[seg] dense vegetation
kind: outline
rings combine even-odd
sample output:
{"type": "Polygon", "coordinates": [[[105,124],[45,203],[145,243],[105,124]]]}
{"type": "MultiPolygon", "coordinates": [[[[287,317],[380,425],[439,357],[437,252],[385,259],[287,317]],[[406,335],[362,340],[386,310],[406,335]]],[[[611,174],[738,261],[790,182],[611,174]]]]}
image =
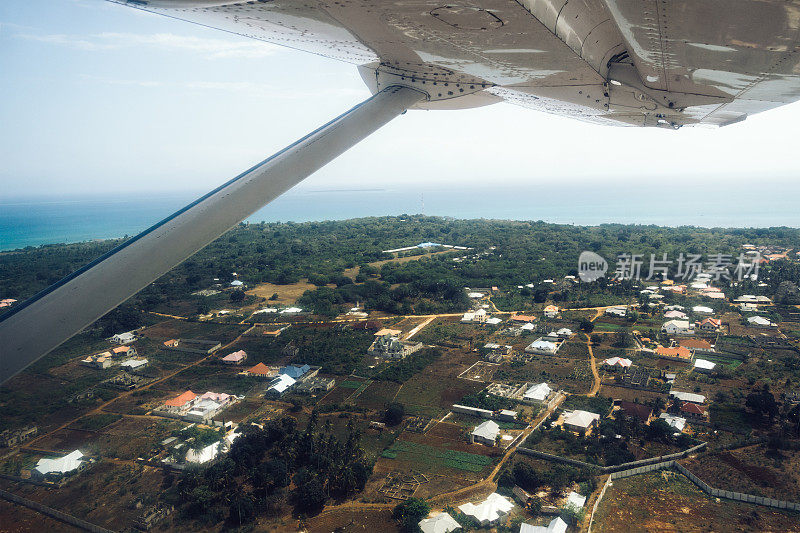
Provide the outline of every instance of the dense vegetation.
{"type": "Polygon", "coordinates": [[[329,499],[345,499],[363,488],[372,471],[372,464],[367,461],[359,444],[361,434],[350,425],[345,435],[334,434],[329,422],[318,428],[317,417],[313,412],[306,429],[297,428],[295,419],[290,417],[268,421],[263,429],[249,425],[234,443],[229,454],[209,467],[189,471],[169,493],[184,515],[201,523],[214,524],[225,519],[229,526],[237,527],[250,522],[258,516],[276,516],[285,505],[292,505],[299,515],[318,513],[329,499]],[[289,493],[290,484],[294,487],[289,493]]]}
{"type": "MultiPolygon", "coordinates": [[[[650,254],[665,254],[674,261],[680,253],[729,254],[737,258],[743,243],[776,245],[800,249],[800,230],[785,228],[753,229],[716,229],[610,225],[587,227],[549,224],[540,222],[454,220],[435,217],[401,216],[330,222],[241,224],[141,292],[133,302],[134,309],[152,309],[162,303],[211,286],[216,278],[226,283],[234,272],[250,285],[262,282],[286,284],[306,279],[319,287],[302,298],[302,304],[321,314],[330,315],[359,300],[368,308],[397,313],[426,313],[462,310],[467,304],[462,287],[500,286],[507,288],[576,273],[577,256],[584,250],[592,250],[604,256],[612,266],[620,253],[642,254],[645,260],[642,272],[648,272],[650,254]],[[431,241],[473,248],[424,257],[416,261],[370,264],[391,257],[381,251],[424,241],[431,241]]],[[[65,245],[51,245],[0,254],[0,296],[25,299],[115,246],[121,240],[65,245]]],[[[603,283],[556,287],[550,298],[573,303],[603,305],[616,292],[629,293],[625,284],[610,286],[603,283]]],[[[496,299],[500,307],[522,309],[547,299],[546,291],[526,288],[509,291],[496,299]]],[[[800,266],[777,262],[768,281],[773,294],[782,281],[800,282],[800,266]]],[[[795,288],[783,288],[788,302],[800,297],[795,288]]],[[[117,316],[121,326],[136,323],[131,316],[117,316]]],[[[744,282],[733,291],[751,291],[755,288],[744,282]]]]}

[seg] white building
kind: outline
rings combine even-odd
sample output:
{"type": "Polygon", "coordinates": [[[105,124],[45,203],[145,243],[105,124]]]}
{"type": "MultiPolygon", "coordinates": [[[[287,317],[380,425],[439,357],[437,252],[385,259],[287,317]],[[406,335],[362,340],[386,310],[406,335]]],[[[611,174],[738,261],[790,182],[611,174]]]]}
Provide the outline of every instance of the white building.
{"type": "Polygon", "coordinates": [[[672,397],[681,401],[694,403],[699,404],[704,404],[706,399],[707,398],[703,395],[693,393],[678,391],[673,391],[669,393],[672,397]]]}
{"type": "Polygon", "coordinates": [[[692,307],[692,311],[697,314],[713,314],[714,310],[713,309],[706,306],[698,306],[700,305],[692,307]]]}
{"type": "Polygon", "coordinates": [[[662,325],[661,332],[670,335],[687,335],[694,334],[693,324],[686,320],[669,320],[662,325]]]}
{"type": "Polygon", "coordinates": [[[667,413],[663,413],[659,415],[659,419],[664,420],[670,427],[678,432],[683,432],[686,425],[686,419],[682,417],[671,415],[667,413]]]}
{"type": "Polygon", "coordinates": [[[135,331],[128,331],[120,334],[116,334],[110,338],[110,342],[118,344],[128,344],[134,342],[137,338],[135,331]]]}
{"type": "Polygon", "coordinates": [[[461,528],[461,525],[446,512],[442,512],[430,518],[424,519],[419,522],[419,528],[424,533],[448,533],[457,529],[461,528]]]}
{"type": "Polygon", "coordinates": [[[694,362],[694,370],[698,372],[707,373],[712,373],[716,367],[715,363],[707,360],[701,359],[696,359],[694,362]]]}
{"type": "Polygon", "coordinates": [[[467,503],[457,508],[466,515],[472,517],[480,523],[482,527],[486,527],[495,525],[513,509],[514,505],[512,501],[507,498],[496,493],[492,493],[482,502],[476,505],[471,503],[467,503]]]}
{"type": "Polygon", "coordinates": [[[627,311],[626,307],[610,307],[605,310],[605,314],[608,315],[615,316],[623,318],[627,316],[627,311]]]}
{"type": "Polygon", "coordinates": [[[583,509],[587,498],[576,492],[572,491],[568,496],[564,506],[568,508],[572,507],[577,510],[583,509]]]}
{"type": "Polygon", "coordinates": [[[540,383],[530,387],[524,394],[523,401],[531,403],[544,403],[552,392],[552,390],[547,383],[540,383]]]}
{"type": "Polygon", "coordinates": [[[265,394],[277,396],[281,396],[282,395],[295,384],[296,380],[287,374],[280,374],[275,378],[274,378],[267,389],[265,394]]]}
{"type": "Polygon", "coordinates": [[[140,369],[146,367],[148,363],[148,359],[128,359],[120,364],[121,367],[130,370],[135,370],[140,369]]]}
{"type": "Polygon", "coordinates": [[[630,359],[624,358],[619,357],[615,356],[604,361],[604,364],[608,366],[619,366],[623,368],[627,368],[631,366],[632,362],[630,359]]]}
{"type": "Polygon", "coordinates": [[[556,343],[539,338],[533,342],[525,348],[525,352],[535,354],[548,355],[552,355],[556,353],[558,346],[556,343]]]}
{"type": "Polygon", "coordinates": [[[210,461],[217,457],[221,441],[219,441],[208,445],[198,450],[190,449],[185,456],[185,460],[187,463],[202,464],[210,461]]]}
{"type": "Polygon", "coordinates": [[[78,449],[64,456],[56,459],[48,458],[43,458],[39,460],[33,470],[34,473],[42,477],[48,476],[53,477],[59,477],[78,470],[83,466],[83,455],[78,449]]]}
{"type": "Polygon", "coordinates": [[[575,410],[570,412],[566,412],[564,416],[563,423],[565,429],[571,430],[583,434],[595,425],[600,420],[600,415],[595,413],[581,410],[575,410]]]}
{"type": "Polygon", "coordinates": [[[473,443],[482,443],[493,447],[499,434],[499,427],[497,423],[492,420],[487,420],[476,427],[472,432],[470,441],[473,443]]]}
{"type": "Polygon", "coordinates": [[[776,326],[776,324],[765,318],[760,316],[755,316],[747,318],[748,325],[752,327],[767,328],[771,328],[776,326]]]}
{"type": "Polygon", "coordinates": [[[559,517],[555,517],[547,526],[534,526],[523,522],[520,526],[519,533],[566,533],[568,526],[569,525],[559,517]]]}

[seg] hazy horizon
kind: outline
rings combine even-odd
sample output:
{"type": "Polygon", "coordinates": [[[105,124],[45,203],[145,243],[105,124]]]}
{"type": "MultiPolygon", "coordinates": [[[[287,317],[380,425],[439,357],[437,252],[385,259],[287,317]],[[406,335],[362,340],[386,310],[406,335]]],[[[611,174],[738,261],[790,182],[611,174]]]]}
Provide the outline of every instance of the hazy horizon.
{"type": "MultiPolygon", "coordinates": [[[[4,74],[0,112],[0,160],[4,195],[24,195],[36,191],[61,194],[195,189],[209,191],[369,96],[355,66],[98,0],[0,2],[0,67],[4,74]]],[[[642,179],[669,182],[713,181],[721,187],[797,179],[793,128],[800,118],[800,103],[752,116],[743,122],[719,129],[685,128],[678,131],[592,125],[503,103],[471,110],[426,112],[412,111],[395,120],[307,180],[304,186],[327,189],[373,187],[376,182],[421,186],[434,182],[446,188],[500,180],[521,185],[554,181],[575,186],[604,179],[632,183],[642,179]]]]}

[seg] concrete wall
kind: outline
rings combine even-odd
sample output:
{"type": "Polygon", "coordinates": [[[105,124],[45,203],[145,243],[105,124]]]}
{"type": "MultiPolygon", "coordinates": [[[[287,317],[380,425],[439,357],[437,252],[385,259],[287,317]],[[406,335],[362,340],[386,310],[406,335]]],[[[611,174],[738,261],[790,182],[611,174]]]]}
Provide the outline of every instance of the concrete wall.
{"type": "Polygon", "coordinates": [[[678,453],[650,458],[626,463],[618,465],[604,467],[597,465],[553,455],[547,453],[521,447],[517,447],[517,452],[551,461],[558,462],[564,464],[597,470],[601,473],[609,473],[618,472],[633,468],[656,464],[675,459],[684,457],[707,446],[707,443],[700,443],[700,444],[678,453]]]}
{"type": "Polygon", "coordinates": [[[24,506],[68,524],[92,533],[114,533],[112,531],[90,523],[39,503],[0,489],[0,497],[8,501],[24,506]]]}

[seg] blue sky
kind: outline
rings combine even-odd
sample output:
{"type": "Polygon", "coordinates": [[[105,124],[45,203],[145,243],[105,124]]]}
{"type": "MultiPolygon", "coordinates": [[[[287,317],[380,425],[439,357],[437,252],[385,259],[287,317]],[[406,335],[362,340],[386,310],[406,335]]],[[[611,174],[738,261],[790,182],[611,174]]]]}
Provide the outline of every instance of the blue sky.
{"type": "MultiPolygon", "coordinates": [[[[207,190],[219,184],[369,96],[354,66],[95,0],[3,0],[0,4],[0,178],[0,196],[141,191],[207,190]]],[[[761,114],[723,129],[685,128],[675,131],[600,127],[503,104],[473,110],[406,113],[300,185],[309,189],[436,184],[447,186],[505,182],[513,184],[585,183],[606,180],[636,184],[642,181],[688,185],[699,180],[746,188],[757,182],[793,180],[797,172],[795,131],[800,115],[798,104],[761,114]]]]}

